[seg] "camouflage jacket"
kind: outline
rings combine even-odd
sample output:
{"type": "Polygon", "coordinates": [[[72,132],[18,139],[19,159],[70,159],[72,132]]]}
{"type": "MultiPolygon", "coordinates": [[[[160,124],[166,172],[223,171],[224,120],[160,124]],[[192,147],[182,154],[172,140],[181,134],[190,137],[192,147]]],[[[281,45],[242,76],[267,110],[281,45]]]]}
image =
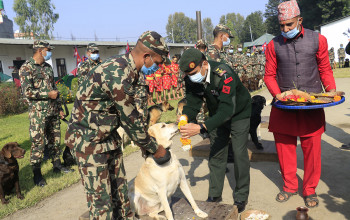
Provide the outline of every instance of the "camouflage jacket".
{"type": "Polygon", "coordinates": [[[334,50],[332,51],[333,50],[329,50],[329,58],[330,60],[334,60],[335,59],[335,55],[334,50]]]}
{"type": "Polygon", "coordinates": [[[61,98],[58,97],[56,100],[53,100],[48,97],[48,93],[53,90],[57,90],[56,85],[54,81],[54,74],[51,65],[45,62],[41,65],[35,64],[35,60],[33,58],[29,58],[21,67],[19,71],[20,80],[23,93],[24,97],[28,100],[29,104],[29,111],[37,111],[46,110],[42,112],[46,114],[46,115],[59,114],[59,111],[62,111],[62,103],[61,98]]]}
{"type": "Polygon", "coordinates": [[[212,44],[213,45],[209,45],[208,48],[207,52],[209,59],[214,61],[228,64],[232,69],[233,65],[233,64],[227,54],[224,50],[219,50],[219,49],[216,45],[212,44]]]}
{"type": "Polygon", "coordinates": [[[338,57],[341,58],[345,58],[345,49],[343,48],[339,48],[337,52],[338,53],[338,57]]]}
{"type": "Polygon", "coordinates": [[[77,70],[77,74],[79,78],[78,79],[78,84],[80,85],[85,76],[87,75],[89,71],[93,69],[93,68],[101,63],[101,61],[99,58],[97,61],[91,60],[93,59],[88,59],[79,65],[77,70]]]}
{"type": "Polygon", "coordinates": [[[87,75],[87,80],[84,80],[78,89],[68,128],[66,133],[65,142],[67,146],[85,154],[92,154],[101,153],[117,149],[120,145],[120,138],[117,132],[117,127],[122,126],[131,139],[149,152],[154,153],[157,149],[157,145],[153,139],[151,139],[146,130],[146,112],[144,112],[145,107],[140,105],[146,105],[147,101],[146,90],[142,81],[144,76],[137,71],[132,55],[128,54],[112,57],[103,62],[87,75]],[[145,98],[143,101],[137,101],[141,98],[145,98]]]}

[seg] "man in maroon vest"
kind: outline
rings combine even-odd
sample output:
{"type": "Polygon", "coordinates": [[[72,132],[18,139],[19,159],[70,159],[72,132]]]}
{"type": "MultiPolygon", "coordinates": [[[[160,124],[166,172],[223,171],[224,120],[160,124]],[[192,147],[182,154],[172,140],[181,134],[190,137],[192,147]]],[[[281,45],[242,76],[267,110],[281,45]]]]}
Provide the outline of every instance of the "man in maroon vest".
{"type": "MultiPolygon", "coordinates": [[[[300,15],[300,11],[296,0],[293,0],[281,3],[278,7],[278,15],[280,27],[282,33],[271,41],[267,46],[266,57],[265,75],[264,79],[267,87],[274,98],[280,101],[282,97],[281,93],[292,89],[296,89],[308,92],[322,92],[322,86],[328,91],[335,91],[336,87],[331,67],[329,61],[327,41],[325,37],[313,31],[306,29],[302,26],[303,19],[300,15]]],[[[283,190],[277,194],[276,199],[279,202],[285,202],[293,195],[297,194],[298,190],[298,179],[296,175],[297,169],[297,157],[296,153],[297,137],[300,137],[301,145],[304,157],[303,197],[307,207],[317,207],[319,202],[315,190],[319,181],[321,173],[321,136],[325,130],[325,117],[323,109],[307,110],[293,110],[286,111],[272,107],[270,116],[269,131],[273,133],[282,176],[284,183],[283,190]]]]}

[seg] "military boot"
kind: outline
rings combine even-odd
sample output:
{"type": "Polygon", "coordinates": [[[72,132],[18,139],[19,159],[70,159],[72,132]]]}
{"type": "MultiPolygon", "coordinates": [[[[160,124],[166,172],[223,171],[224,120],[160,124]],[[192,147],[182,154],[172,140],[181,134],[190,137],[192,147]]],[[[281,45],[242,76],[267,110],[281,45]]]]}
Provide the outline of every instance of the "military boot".
{"type": "Polygon", "coordinates": [[[53,172],[56,173],[68,173],[73,171],[75,170],[67,168],[63,166],[62,165],[60,159],[58,159],[52,162],[53,164],[53,172]]]}
{"type": "Polygon", "coordinates": [[[33,178],[35,186],[36,185],[42,187],[46,185],[47,185],[47,184],[41,173],[41,163],[37,163],[33,165],[32,164],[32,168],[34,176],[33,178]]]}

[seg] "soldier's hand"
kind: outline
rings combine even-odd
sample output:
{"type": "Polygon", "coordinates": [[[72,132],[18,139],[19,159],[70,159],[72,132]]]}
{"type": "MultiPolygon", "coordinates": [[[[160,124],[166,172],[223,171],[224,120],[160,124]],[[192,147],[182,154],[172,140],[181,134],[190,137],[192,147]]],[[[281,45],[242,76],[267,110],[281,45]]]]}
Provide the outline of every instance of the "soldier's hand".
{"type": "Polygon", "coordinates": [[[57,99],[58,93],[58,91],[57,90],[53,90],[49,92],[48,95],[50,99],[55,99],[53,100],[57,99]]]}
{"type": "Polygon", "coordinates": [[[63,111],[60,111],[59,115],[60,113],[60,118],[63,119],[64,119],[65,116],[63,111]]]}
{"type": "Polygon", "coordinates": [[[153,157],[157,159],[165,156],[166,152],[166,151],[164,147],[160,145],[158,145],[158,149],[157,150],[153,155],[153,157]]]}
{"type": "Polygon", "coordinates": [[[192,123],[190,123],[180,127],[180,132],[182,136],[182,138],[189,138],[200,133],[200,125],[192,123]]]}

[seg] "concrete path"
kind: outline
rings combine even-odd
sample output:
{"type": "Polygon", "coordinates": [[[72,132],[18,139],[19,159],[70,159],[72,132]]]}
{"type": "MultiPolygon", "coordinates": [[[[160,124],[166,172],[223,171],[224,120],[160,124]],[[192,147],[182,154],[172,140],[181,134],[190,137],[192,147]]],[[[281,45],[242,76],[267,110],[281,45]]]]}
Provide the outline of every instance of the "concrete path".
{"type": "MultiPolygon", "coordinates": [[[[337,220],[350,219],[350,151],[346,151],[339,149],[342,143],[350,143],[350,104],[348,99],[345,103],[333,107],[325,108],[327,125],[327,131],[322,137],[322,174],[317,190],[320,201],[319,207],[309,210],[310,219],[325,220],[337,220]]],[[[304,206],[303,198],[301,197],[303,172],[303,158],[300,146],[298,146],[298,165],[299,187],[299,195],[292,197],[287,203],[279,203],[275,201],[275,197],[282,187],[282,180],[280,174],[278,163],[268,162],[255,162],[251,163],[251,182],[249,202],[246,209],[260,209],[268,212],[273,220],[282,220],[295,219],[296,212],[295,209],[299,206],[304,206]]],[[[80,182],[71,187],[59,192],[39,203],[34,207],[19,211],[4,219],[24,219],[28,220],[47,219],[55,220],[68,219],[77,220],[80,215],[87,210],[83,188],[80,182]]],[[[185,170],[192,193],[195,199],[203,201],[207,199],[208,185],[208,162],[206,158],[193,158],[189,157],[188,152],[184,152],[180,149],[179,136],[174,137],[174,144],[172,148],[178,157],[185,170]]],[[[139,151],[125,158],[125,164],[129,181],[136,176],[143,160],[139,151]]],[[[232,190],[235,186],[233,168],[233,164],[229,164],[230,171],[227,175],[223,195],[223,203],[229,204],[233,204],[232,190]]],[[[273,147],[273,138],[272,134],[268,132],[266,126],[262,126],[261,131],[262,142],[264,146],[273,147]]],[[[350,97],[350,78],[341,78],[336,80],[338,90],[345,91],[348,97],[350,97]]],[[[268,106],[262,112],[263,120],[267,121],[271,108],[272,107],[268,106]]],[[[268,100],[272,98],[268,91],[265,90],[259,93],[268,100]]],[[[177,197],[184,197],[179,188],[174,195],[177,197]]],[[[194,143],[201,141],[201,137],[195,137],[191,140],[194,143]]]]}

